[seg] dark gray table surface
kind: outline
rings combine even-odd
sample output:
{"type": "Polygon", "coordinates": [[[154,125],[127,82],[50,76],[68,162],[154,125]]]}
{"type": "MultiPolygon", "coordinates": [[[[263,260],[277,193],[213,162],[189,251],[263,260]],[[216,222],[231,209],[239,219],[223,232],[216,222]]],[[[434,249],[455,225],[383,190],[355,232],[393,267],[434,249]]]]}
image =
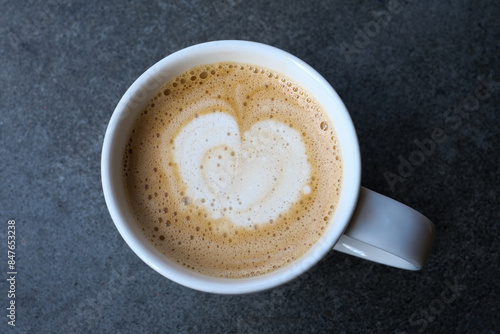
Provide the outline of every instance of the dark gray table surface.
{"type": "Polygon", "coordinates": [[[496,1],[274,1],[270,2],[234,0],[200,1],[0,1],[0,305],[0,332],[39,333],[384,333],[500,333],[500,297],[498,185],[500,97],[500,4],[496,1]],[[424,269],[418,272],[400,270],[333,252],[311,270],[283,287],[252,295],[224,296],[197,292],[167,280],[143,263],[124,242],[110,218],[103,198],[100,176],[100,152],[107,123],[120,97],[142,72],[168,54],[196,43],[222,39],[242,39],[266,43],[289,51],[319,70],[337,91],[350,111],[357,130],[363,158],[362,184],[421,211],[435,223],[437,236],[431,255],[424,269]],[[16,327],[8,326],[7,238],[8,220],[16,220],[16,327]],[[446,133],[432,150],[424,152],[418,143],[430,143],[437,128],[446,133]]]}

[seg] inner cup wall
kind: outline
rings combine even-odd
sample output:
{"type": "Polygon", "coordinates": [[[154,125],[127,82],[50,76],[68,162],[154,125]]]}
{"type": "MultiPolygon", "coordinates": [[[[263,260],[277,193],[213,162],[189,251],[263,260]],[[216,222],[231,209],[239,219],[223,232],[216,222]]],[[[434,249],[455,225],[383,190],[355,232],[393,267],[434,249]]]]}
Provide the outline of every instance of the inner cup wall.
{"type": "Polygon", "coordinates": [[[129,88],[116,108],[109,125],[103,148],[102,166],[103,186],[109,210],[118,229],[126,241],[138,256],[159,273],[183,285],[204,291],[220,293],[244,293],[267,289],[292,279],[313,266],[331,249],[342,233],[350,219],[356,202],[360,184],[360,166],[359,149],[354,127],[345,107],[339,97],[326,81],[313,69],[297,58],[281,50],[257,43],[237,41],[221,41],[198,45],[182,50],[163,59],[148,70],[129,88]],[[145,105],[164,84],[192,67],[222,61],[230,61],[261,66],[286,75],[312,94],[325,109],[332,120],[340,144],[344,166],[344,172],[340,199],[332,221],[321,238],[302,258],[283,268],[262,276],[240,279],[224,279],[208,277],[188,270],[165,257],[145,238],[130,212],[124,192],[121,169],[124,148],[134,121],[145,105]]]}

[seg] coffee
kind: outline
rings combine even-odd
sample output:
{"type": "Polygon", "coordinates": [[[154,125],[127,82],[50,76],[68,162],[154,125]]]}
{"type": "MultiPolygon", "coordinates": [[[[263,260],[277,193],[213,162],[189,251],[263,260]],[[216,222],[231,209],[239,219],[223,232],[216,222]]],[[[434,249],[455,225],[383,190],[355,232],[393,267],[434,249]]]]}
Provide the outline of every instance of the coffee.
{"type": "Polygon", "coordinates": [[[240,278],[261,275],[285,266],[299,258],[318,241],[333,216],[339,196],[342,174],[342,160],[333,125],[326,113],[311,94],[283,75],[268,69],[240,63],[217,63],[192,68],[164,85],[137,117],[132,129],[123,159],[123,181],[129,204],[140,228],[155,247],[171,260],[187,268],[209,276],[231,278],[240,278]]]}

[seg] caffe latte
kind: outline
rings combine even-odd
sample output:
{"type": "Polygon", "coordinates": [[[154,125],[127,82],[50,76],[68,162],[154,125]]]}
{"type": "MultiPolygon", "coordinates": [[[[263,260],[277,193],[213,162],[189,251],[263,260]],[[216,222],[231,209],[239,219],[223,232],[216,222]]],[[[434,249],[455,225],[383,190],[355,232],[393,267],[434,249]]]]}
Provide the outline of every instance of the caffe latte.
{"type": "Polygon", "coordinates": [[[131,131],[123,159],[123,181],[128,201],[138,224],[151,243],[168,258],[187,268],[209,276],[231,278],[240,278],[261,275],[290,264],[304,254],[322,235],[335,211],[339,196],[342,177],[342,158],[333,125],[326,113],[311,94],[283,75],[268,69],[240,63],[216,63],[192,68],[164,85],[137,117],[131,131]]]}

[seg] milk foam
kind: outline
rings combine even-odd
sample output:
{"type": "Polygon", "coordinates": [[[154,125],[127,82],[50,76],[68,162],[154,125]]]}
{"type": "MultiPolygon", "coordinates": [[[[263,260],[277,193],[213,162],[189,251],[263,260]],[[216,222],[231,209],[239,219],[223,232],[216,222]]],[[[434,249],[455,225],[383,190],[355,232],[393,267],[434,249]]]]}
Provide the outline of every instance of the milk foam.
{"type": "Polygon", "coordinates": [[[204,65],[190,69],[167,82],[151,99],[137,118],[124,151],[123,166],[123,178],[126,195],[134,217],[147,239],[168,258],[183,267],[209,276],[231,278],[259,276],[289,265],[306,253],[323,234],[335,213],[342,182],[342,160],[333,125],[327,114],[310,93],[288,78],[271,70],[247,64],[229,63],[224,62],[204,65]]]}
{"type": "Polygon", "coordinates": [[[310,167],[307,158],[305,146],[298,132],[281,122],[269,120],[257,122],[241,138],[238,125],[232,116],[221,112],[196,117],[183,128],[174,140],[173,156],[186,187],[186,195],[206,208],[214,219],[225,217],[238,226],[251,227],[257,224],[268,223],[277,219],[278,215],[288,210],[299,198],[301,191],[309,192],[310,167]]]}

